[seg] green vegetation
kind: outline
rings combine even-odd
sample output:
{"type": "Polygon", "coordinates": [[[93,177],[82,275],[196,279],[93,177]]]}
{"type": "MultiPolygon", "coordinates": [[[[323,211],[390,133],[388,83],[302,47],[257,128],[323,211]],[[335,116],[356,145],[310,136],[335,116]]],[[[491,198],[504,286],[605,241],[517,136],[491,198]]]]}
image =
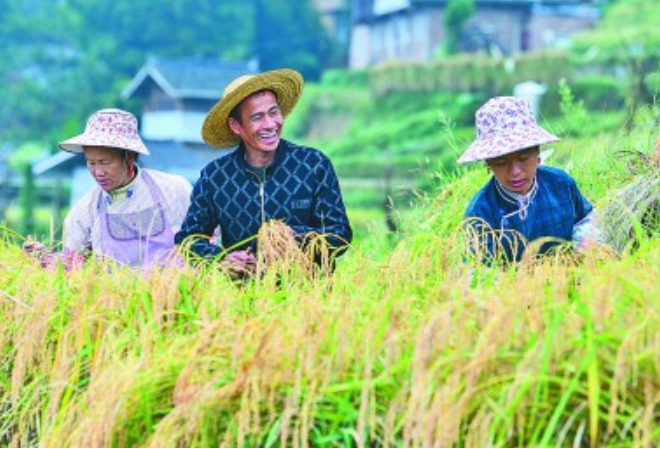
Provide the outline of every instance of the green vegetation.
{"type": "MultiPolygon", "coordinates": [[[[618,257],[597,250],[578,260],[566,257],[522,264],[516,269],[483,268],[463,261],[464,243],[458,229],[466,203],[489,175],[478,166],[451,173],[434,172],[439,188],[417,204],[415,220],[404,220],[400,238],[391,251],[365,239],[344,256],[333,278],[312,281],[298,273],[276,270],[244,284],[233,283],[219,272],[172,267],[161,272],[137,273],[94,263],[77,272],[46,272],[22,256],[11,231],[4,228],[0,240],[0,358],[0,444],[4,446],[119,447],[300,446],[436,447],[441,446],[657,446],[660,442],[657,424],[659,380],[656,340],[660,337],[656,298],[660,297],[660,241],[642,240],[638,249],[618,257]]],[[[630,134],[623,130],[600,136],[567,139],[557,144],[550,163],[569,169],[597,207],[633,176],[615,153],[623,143],[643,149],[655,128],[650,119],[630,134]]]]}
{"type": "Polygon", "coordinates": [[[447,4],[443,17],[444,28],[446,31],[445,50],[448,55],[459,53],[460,51],[459,45],[460,39],[465,30],[465,26],[469,19],[473,16],[476,11],[474,0],[450,0],[447,4]]]}
{"type": "Polygon", "coordinates": [[[0,18],[0,96],[0,137],[16,145],[28,140],[51,144],[78,132],[91,112],[104,107],[115,106],[129,109],[134,106],[119,98],[121,91],[150,57],[165,58],[210,58],[231,61],[257,59],[262,70],[289,67],[300,70],[308,80],[318,80],[323,69],[336,65],[343,56],[336,43],[328,37],[310,0],[292,2],[285,0],[193,0],[181,3],[166,3],[156,0],[135,0],[128,2],[105,0],[29,1],[3,0],[0,18]]]}
{"type": "Polygon", "coordinates": [[[578,62],[583,65],[594,66],[600,65],[607,74],[613,74],[614,69],[619,72],[619,77],[625,82],[627,106],[632,113],[627,125],[631,126],[634,122],[636,112],[645,105],[652,104],[658,93],[658,86],[651,75],[658,72],[660,56],[660,36],[652,31],[660,19],[660,3],[656,0],[633,0],[623,1],[619,0],[608,6],[603,19],[593,31],[577,37],[573,45],[573,51],[578,62]]]}
{"type": "MultiPolygon", "coordinates": [[[[323,149],[336,163],[357,237],[332,278],[310,280],[299,271],[276,266],[260,278],[237,284],[218,271],[183,267],[142,274],[94,262],[79,271],[45,271],[22,255],[16,226],[0,228],[0,446],[107,447],[303,447],[660,447],[658,342],[660,338],[660,240],[642,237],[634,251],[593,250],[578,258],[566,254],[505,268],[475,266],[466,256],[461,221],[467,202],[489,176],[480,164],[458,168],[453,161],[474,137],[472,113],[491,92],[480,88],[485,78],[493,90],[512,82],[503,62],[491,61],[493,73],[478,61],[460,57],[425,67],[384,67],[368,73],[329,72],[319,84],[311,84],[285,132],[323,149]],[[389,193],[395,200],[399,232],[387,234],[384,210],[377,207],[389,193]]],[[[549,81],[541,125],[563,137],[547,163],[568,170],[594,205],[601,210],[647,166],[626,155],[649,152],[658,138],[656,104],[640,103],[631,111],[630,90],[614,73],[597,73],[575,78],[563,70],[575,55],[535,55],[515,66],[518,77],[537,71],[549,81]]],[[[611,8],[624,8],[628,0],[613,3],[611,8]]],[[[656,73],[646,76],[649,87],[656,73]]]]}
{"type": "Polygon", "coordinates": [[[35,225],[34,218],[34,211],[36,203],[36,188],[32,171],[31,166],[24,166],[24,181],[23,186],[20,192],[20,196],[19,201],[21,209],[23,213],[22,222],[22,232],[27,235],[28,234],[33,234],[35,225]]]}

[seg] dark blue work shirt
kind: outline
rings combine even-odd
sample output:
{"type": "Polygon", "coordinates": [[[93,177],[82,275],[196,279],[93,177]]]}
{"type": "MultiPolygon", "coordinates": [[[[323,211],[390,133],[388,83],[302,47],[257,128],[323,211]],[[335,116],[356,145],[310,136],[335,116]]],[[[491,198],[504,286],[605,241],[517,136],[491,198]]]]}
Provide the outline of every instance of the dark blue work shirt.
{"type": "Polygon", "coordinates": [[[554,241],[549,241],[540,246],[539,254],[545,254],[555,246],[572,239],[574,226],[592,211],[593,207],[581,193],[574,179],[561,169],[541,165],[537,171],[536,180],[538,189],[535,196],[524,213],[515,213],[520,209],[519,205],[507,200],[499,189],[494,177],[473,197],[465,213],[468,226],[477,233],[480,249],[487,260],[502,256],[507,261],[520,261],[527,243],[542,238],[549,238],[554,241]]]}

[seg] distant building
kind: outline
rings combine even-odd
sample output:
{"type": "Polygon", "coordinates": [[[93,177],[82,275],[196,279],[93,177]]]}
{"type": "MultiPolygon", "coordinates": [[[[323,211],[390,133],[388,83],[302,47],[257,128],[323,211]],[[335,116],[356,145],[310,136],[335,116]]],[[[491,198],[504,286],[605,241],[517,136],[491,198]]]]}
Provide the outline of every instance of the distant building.
{"type": "Polygon", "coordinates": [[[312,0],[321,17],[322,22],[326,29],[330,37],[340,44],[347,44],[349,36],[350,20],[348,4],[350,0],[312,0]]]}
{"type": "MultiPolygon", "coordinates": [[[[222,95],[225,88],[233,79],[244,74],[257,73],[258,67],[254,62],[231,62],[199,59],[165,60],[154,59],[147,62],[121,94],[125,100],[138,99],[142,105],[142,113],[139,117],[141,135],[151,154],[140,158],[139,165],[144,167],[181,175],[195,183],[201,169],[208,163],[230,149],[225,150],[208,147],[201,138],[201,127],[207,113],[222,95]]],[[[56,154],[33,164],[33,172],[37,177],[63,178],[70,179],[72,187],[70,200],[72,204],[95,184],[87,169],[83,156],[60,151],[56,154]]]]}
{"type": "Polygon", "coordinates": [[[125,99],[139,99],[142,104],[141,131],[143,138],[151,140],[170,140],[191,143],[202,143],[200,131],[205,116],[221,96],[226,85],[239,76],[257,71],[257,64],[253,62],[229,62],[199,59],[187,60],[150,60],[137,74],[120,95],[125,99]]]}
{"type": "MultiPolygon", "coordinates": [[[[511,54],[567,45],[573,35],[593,27],[599,18],[597,0],[475,0],[476,13],[466,27],[463,43],[466,51],[487,50],[511,54]]],[[[426,62],[440,48],[445,38],[443,22],[444,11],[449,0],[352,0],[351,39],[349,54],[349,69],[363,69],[394,60],[413,63],[426,62]]]]}

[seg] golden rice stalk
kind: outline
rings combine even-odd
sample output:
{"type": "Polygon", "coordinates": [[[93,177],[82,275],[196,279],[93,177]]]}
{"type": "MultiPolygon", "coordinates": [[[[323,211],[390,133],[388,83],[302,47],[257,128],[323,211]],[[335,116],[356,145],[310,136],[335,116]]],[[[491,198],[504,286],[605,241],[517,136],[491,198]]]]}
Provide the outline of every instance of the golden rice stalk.
{"type": "Polygon", "coordinates": [[[660,138],[658,138],[658,139],[653,150],[652,151],[649,156],[649,160],[652,166],[656,168],[660,168],[660,138]]]}
{"type": "Polygon", "coordinates": [[[469,258],[471,253],[475,259],[484,261],[490,258],[498,259],[502,257],[506,252],[507,247],[511,249],[512,254],[517,254],[521,247],[524,254],[530,244],[524,235],[515,230],[508,229],[506,233],[491,227],[487,221],[477,217],[470,217],[464,221],[464,226],[465,238],[468,243],[465,256],[469,258]],[[492,250],[494,254],[490,253],[488,247],[489,240],[492,244],[492,250]]]}
{"type": "Polygon", "coordinates": [[[296,239],[295,232],[287,225],[283,222],[278,220],[272,220],[263,224],[258,233],[257,238],[258,243],[257,258],[257,274],[262,275],[268,270],[274,269],[286,272],[296,268],[305,274],[311,276],[314,272],[314,264],[313,259],[307,251],[303,251],[296,239]]]}

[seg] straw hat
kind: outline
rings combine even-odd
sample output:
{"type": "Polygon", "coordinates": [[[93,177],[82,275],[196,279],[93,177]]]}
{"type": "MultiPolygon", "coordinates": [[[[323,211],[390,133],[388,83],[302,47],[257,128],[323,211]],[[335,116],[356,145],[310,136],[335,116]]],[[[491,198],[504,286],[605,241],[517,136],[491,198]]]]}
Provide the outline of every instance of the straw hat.
{"type": "Polygon", "coordinates": [[[458,160],[458,164],[495,158],[527,148],[558,141],[561,139],[543,129],[537,124],[528,101],[515,97],[495,97],[484,104],[477,112],[475,116],[477,136],[471,145],[458,160]]]}
{"type": "Polygon", "coordinates": [[[132,151],[144,155],[150,155],[149,151],[139,135],[138,130],[138,122],[134,115],[128,112],[118,109],[102,109],[93,114],[88,120],[85,129],[84,133],[59,143],[59,147],[63,150],[74,153],[83,153],[83,146],[103,146],[132,151]]]}
{"type": "Polygon", "coordinates": [[[202,136],[205,142],[211,146],[219,148],[227,148],[238,144],[240,139],[229,128],[228,119],[231,112],[239,103],[252,94],[261,90],[271,90],[276,94],[282,114],[286,117],[294,108],[302,92],[304,84],[302,76],[296,71],[289,69],[280,69],[262,73],[257,75],[244,75],[231,82],[225,89],[222,97],[211,110],[205,119],[202,129],[202,136]]]}

